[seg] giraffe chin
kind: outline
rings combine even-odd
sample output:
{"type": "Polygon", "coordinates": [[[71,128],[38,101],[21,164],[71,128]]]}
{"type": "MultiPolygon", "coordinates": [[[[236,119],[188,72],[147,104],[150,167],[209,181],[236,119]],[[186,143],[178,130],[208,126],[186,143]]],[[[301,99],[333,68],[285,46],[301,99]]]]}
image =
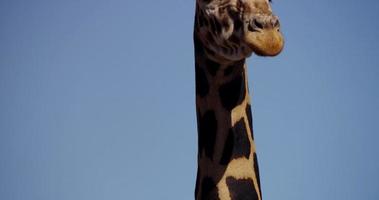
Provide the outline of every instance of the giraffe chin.
{"type": "Polygon", "coordinates": [[[274,29],[269,29],[271,30],[265,30],[253,32],[250,32],[246,33],[244,40],[254,53],[260,56],[275,56],[279,54],[282,50],[284,46],[284,40],[282,35],[279,31],[274,29]]]}

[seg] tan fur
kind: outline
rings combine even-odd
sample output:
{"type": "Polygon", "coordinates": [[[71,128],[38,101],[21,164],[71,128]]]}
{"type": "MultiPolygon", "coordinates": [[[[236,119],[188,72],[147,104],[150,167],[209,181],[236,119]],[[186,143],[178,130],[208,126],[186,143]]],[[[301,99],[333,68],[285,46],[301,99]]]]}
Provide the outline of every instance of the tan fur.
{"type": "MultiPolygon", "coordinates": [[[[207,1],[201,0],[197,0],[195,26],[194,35],[196,48],[195,53],[197,67],[205,72],[206,85],[196,85],[199,87],[209,87],[206,96],[196,96],[197,115],[200,119],[208,110],[214,112],[217,123],[217,131],[213,149],[212,159],[206,156],[204,151],[199,151],[198,164],[199,168],[196,200],[207,200],[201,197],[203,190],[201,181],[205,178],[211,178],[215,183],[215,190],[208,191],[213,195],[210,199],[231,200],[231,193],[226,182],[227,177],[232,177],[237,180],[251,180],[254,185],[250,189],[255,191],[259,200],[263,199],[260,192],[258,175],[254,159],[256,148],[252,135],[253,130],[249,123],[246,108],[250,103],[250,97],[248,91],[248,83],[245,59],[253,53],[264,56],[274,56],[281,52],[284,44],[283,37],[279,30],[279,24],[277,16],[273,14],[268,0],[213,0],[207,1]],[[220,164],[225,152],[227,139],[230,129],[231,131],[242,118],[247,136],[242,139],[250,145],[250,152],[247,156],[234,157],[226,164],[220,164]],[[224,108],[219,92],[221,87],[229,83],[234,80],[238,80],[239,76],[244,76],[245,95],[243,100],[236,105],[230,110],[224,108]],[[207,64],[207,59],[212,61],[221,64],[214,75],[210,74],[207,64]],[[231,65],[236,67],[227,77],[223,72],[231,65]],[[197,40],[200,44],[196,44],[197,40]]],[[[202,124],[204,127],[208,124],[202,124]]]]}

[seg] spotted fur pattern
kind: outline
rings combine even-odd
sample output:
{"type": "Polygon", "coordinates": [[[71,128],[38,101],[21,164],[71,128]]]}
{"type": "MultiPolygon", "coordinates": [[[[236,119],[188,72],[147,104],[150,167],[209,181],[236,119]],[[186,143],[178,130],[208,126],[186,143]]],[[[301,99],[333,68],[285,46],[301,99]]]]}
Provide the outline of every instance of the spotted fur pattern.
{"type": "Polygon", "coordinates": [[[242,39],[245,31],[254,31],[255,26],[275,26],[277,19],[273,14],[268,0],[197,0],[195,20],[194,38],[195,56],[196,98],[198,133],[198,168],[195,192],[195,199],[200,200],[262,200],[258,164],[254,141],[250,98],[248,89],[247,74],[245,60],[252,52],[242,39]],[[258,20],[266,23],[254,23],[258,20]]]}
{"type": "Polygon", "coordinates": [[[258,166],[253,138],[251,110],[247,86],[246,72],[246,68],[244,60],[225,65],[208,60],[204,55],[197,55],[196,64],[196,94],[198,125],[198,163],[199,163],[195,195],[197,200],[203,200],[218,199],[222,200],[227,199],[235,200],[240,199],[261,199],[258,170],[258,166]],[[239,184],[244,187],[238,187],[239,184]],[[210,64],[214,65],[209,68],[210,64]]]}

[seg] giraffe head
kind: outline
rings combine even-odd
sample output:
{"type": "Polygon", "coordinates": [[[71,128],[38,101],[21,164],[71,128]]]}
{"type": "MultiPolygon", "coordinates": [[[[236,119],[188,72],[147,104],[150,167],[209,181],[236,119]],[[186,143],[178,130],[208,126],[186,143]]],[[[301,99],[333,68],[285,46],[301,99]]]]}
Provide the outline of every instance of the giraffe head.
{"type": "Polygon", "coordinates": [[[254,53],[261,56],[274,56],[280,53],[283,47],[284,43],[283,37],[279,30],[280,26],[278,17],[273,14],[270,4],[272,0],[197,0],[196,16],[195,23],[195,35],[203,45],[207,54],[217,60],[237,61],[247,57],[254,53]]]}

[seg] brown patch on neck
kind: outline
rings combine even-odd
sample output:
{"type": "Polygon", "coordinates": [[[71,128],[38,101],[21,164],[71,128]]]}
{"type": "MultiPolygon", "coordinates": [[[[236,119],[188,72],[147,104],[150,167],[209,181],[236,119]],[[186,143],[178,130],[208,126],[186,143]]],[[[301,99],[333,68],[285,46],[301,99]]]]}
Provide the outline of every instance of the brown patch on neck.
{"type": "Polygon", "coordinates": [[[227,177],[232,176],[250,178],[254,184],[258,182],[255,176],[253,155],[255,148],[251,133],[252,132],[246,107],[250,105],[249,100],[245,60],[238,61],[227,65],[218,63],[217,71],[209,70],[209,63],[215,64],[214,60],[211,63],[201,49],[195,50],[196,64],[196,70],[200,69],[204,72],[206,79],[206,86],[203,81],[196,80],[196,88],[208,87],[208,91],[206,95],[197,95],[196,100],[199,135],[198,170],[196,190],[196,199],[228,199],[229,192],[225,181],[227,177]],[[239,165],[243,171],[237,169],[239,165]]]}

